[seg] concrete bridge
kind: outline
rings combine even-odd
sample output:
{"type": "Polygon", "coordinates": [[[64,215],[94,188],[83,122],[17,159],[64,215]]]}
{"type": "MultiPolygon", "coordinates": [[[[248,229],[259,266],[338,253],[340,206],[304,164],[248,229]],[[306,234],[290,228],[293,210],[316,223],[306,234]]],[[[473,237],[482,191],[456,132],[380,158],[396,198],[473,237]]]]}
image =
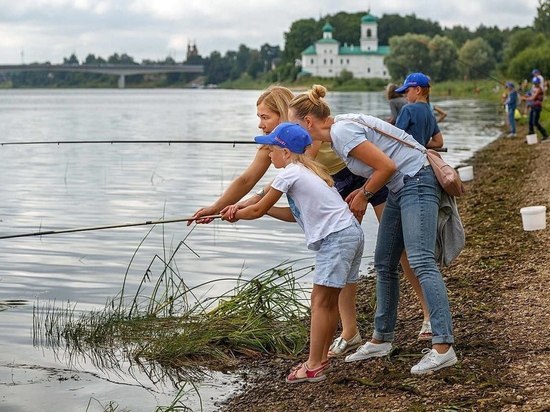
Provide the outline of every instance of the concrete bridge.
{"type": "Polygon", "coordinates": [[[125,88],[125,76],[142,74],[165,73],[203,73],[203,65],[197,65],[178,64],[174,65],[153,65],[147,64],[143,65],[133,64],[111,64],[89,65],[82,65],[64,64],[60,65],[44,64],[29,64],[25,65],[0,65],[0,73],[27,71],[36,72],[42,71],[49,72],[82,72],[115,75],[119,76],[118,87],[125,88]]]}

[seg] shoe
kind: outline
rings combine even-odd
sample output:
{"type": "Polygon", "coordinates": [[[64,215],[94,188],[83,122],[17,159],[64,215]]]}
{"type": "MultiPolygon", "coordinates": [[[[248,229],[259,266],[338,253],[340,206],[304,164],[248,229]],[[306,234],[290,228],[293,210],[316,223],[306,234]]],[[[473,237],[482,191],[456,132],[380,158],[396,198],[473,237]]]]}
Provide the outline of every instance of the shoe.
{"type": "Polygon", "coordinates": [[[448,351],[444,354],[440,354],[434,349],[426,348],[421,352],[425,354],[418,364],[414,365],[411,369],[411,374],[429,374],[433,372],[453,365],[457,363],[457,358],[454,350],[451,346],[448,351]]]}
{"type": "Polygon", "coordinates": [[[423,321],[422,326],[417,339],[419,341],[431,341],[432,337],[432,333],[431,324],[429,320],[425,321],[423,321]]]}
{"type": "MultiPolygon", "coordinates": [[[[324,361],[321,361],[321,367],[326,371],[330,370],[331,368],[330,359],[328,359],[324,361]]],[[[291,368],[291,371],[299,370],[303,365],[303,363],[300,363],[291,368]]]]}
{"type": "Polygon", "coordinates": [[[286,379],[286,383],[290,383],[292,384],[296,383],[309,382],[318,382],[322,381],[326,379],[326,375],[322,374],[326,367],[323,365],[316,369],[309,369],[305,361],[301,366],[302,367],[292,370],[286,379]],[[304,377],[297,377],[298,372],[303,368],[306,374],[304,377]]]}
{"type": "Polygon", "coordinates": [[[358,331],[355,336],[354,336],[348,341],[342,338],[341,336],[335,339],[329,348],[328,357],[335,357],[342,356],[347,353],[355,349],[362,344],[362,340],[360,335],[358,331]]]}
{"type": "Polygon", "coordinates": [[[370,341],[359,347],[355,353],[349,355],[345,358],[345,362],[351,362],[368,359],[374,357],[382,357],[387,355],[391,352],[392,346],[390,342],[386,342],[379,344],[375,344],[370,341]]]}
{"type": "Polygon", "coordinates": [[[541,137],[541,142],[545,141],[544,142],[548,141],[549,136],[548,138],[548,136],[545,136],[541,137]]]}
{"type": "Polygon", "coordinates": [[[516,133],[509,133],[507,136],[507,137],[512,138],[512,137],[516,137],[516,133]]]}

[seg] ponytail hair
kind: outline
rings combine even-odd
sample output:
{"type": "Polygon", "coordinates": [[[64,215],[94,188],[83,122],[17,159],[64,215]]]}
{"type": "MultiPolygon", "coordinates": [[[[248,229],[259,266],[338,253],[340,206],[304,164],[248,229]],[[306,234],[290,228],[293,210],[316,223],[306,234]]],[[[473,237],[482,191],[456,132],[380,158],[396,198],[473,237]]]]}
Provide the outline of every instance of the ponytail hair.
{"type": "Polygon", "coordinates": [[[327,89],[321,85],[313,85],[312,89],[307,92],[298,95],[293,98],[289,104],[289,109],[292,109],[297,117],[304,119],[307,115],[311,115],[319,119],[327,119],[330,115],[330,109],[324,98],[326,95],[327,89]]]}
{"type": "Polygon", "coordinates": [[[298,154],[292,153],[295,157],[295,161],[296,161],[302,164],[308,169],[317,175],[330,187],[334,186],[334,181],[328,172],[326,167],[320,163],[312,159],[306,154],[298,154]]]}

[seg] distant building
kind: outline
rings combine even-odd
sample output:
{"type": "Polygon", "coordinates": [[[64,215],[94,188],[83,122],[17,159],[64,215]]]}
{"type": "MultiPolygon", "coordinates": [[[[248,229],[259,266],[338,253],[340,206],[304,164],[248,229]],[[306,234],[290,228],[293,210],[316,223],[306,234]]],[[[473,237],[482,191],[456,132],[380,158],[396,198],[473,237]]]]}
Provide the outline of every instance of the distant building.
{"type": "Polygon", "coordinates": [[[384,62],[384,57],[388,55],[390,51],[389,46],[379,46],[377,34],[377,24],[378,18],[369,13],[361,18],[361,30],[360,45],[341,45],[333,36],[333,27],[327,22],[323,28],[323,37],[303,51],[301,61],[302,73],[322,77],[335,77],[340,75],[343,69],[352,73],[355,78],[389,78],[389,74],[384,62]]]}

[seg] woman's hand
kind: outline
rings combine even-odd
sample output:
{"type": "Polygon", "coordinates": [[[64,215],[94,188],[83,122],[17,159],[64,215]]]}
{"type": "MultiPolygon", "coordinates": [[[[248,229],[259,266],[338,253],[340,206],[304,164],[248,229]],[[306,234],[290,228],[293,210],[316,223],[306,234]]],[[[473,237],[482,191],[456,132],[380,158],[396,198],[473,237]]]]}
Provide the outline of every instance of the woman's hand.
{"type": "Polygon", "coordinates": [[[368,202],[366,198],[363,193],[363,189],[361,188],[355,190],[348,195],[345,200],[348,204],[351,211],[358,221],[361,222],[367,208],[368,202]]]}
{"type": "Polygon", "coordinates": [[[214,215],[218,212],[214,207],[210,206],[206,207],[202,207],[198,210],[197,210],[193,216],[194,220],[190,220],[186,223],[188,227],[192,222],[200,223],[204,223],[204,224],[212,222],[215,219],[211,218],[199,219],[203,216],[210,216],[214,215]]]}

